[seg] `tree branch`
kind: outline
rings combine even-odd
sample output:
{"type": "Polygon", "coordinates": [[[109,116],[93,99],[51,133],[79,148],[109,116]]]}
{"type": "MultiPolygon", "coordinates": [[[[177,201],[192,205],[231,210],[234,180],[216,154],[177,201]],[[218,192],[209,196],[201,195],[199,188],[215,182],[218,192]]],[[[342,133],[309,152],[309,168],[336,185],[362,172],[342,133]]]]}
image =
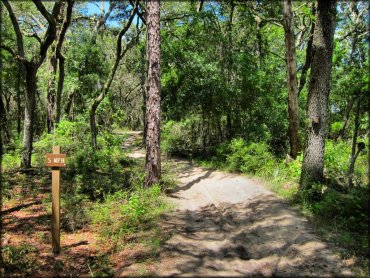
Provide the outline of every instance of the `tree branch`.
{"type": "MultiPolygon", "coordinates": [[[[146,22],[145,14],[145,11],[141,12],[137,11],[138,18],[139,17],[142,21],[144,25],[148,24],[146,22]]],[[[138,0],[138,7],[140,7],[143,11],[144,9],[140,2],[138,0]]],[[[133,7],[134,5],[134,4],[133,0],[130,0],[130,3],[133,7]]]]}
{"type": "Polygon", "coordinates": [[[30,15],[32,19],[36,22],[39,28],[44,32],[46,31],[46,28],[41,22],[38,18],[32,15],[30,15]]]}
{"type": "Polygon", "coordinates": [[[96,31],[98,31],[102,25],[103,26],[105,24],[112,12],[115,7],[116,7],[117,3],[118,2],[110,2],[110,6],[109,9],[102,19],[98,20],[96,28],[96,31]]]}
{"type": "Polygon", "coordinates": [[[9,53],[17,60],[24,64],[25,63],[27,62],[25,58],[19,55],[10,47],[0,44],[0,49],[4,49],[5,50],[9,53]]]}
{"type": "Polygon", "coordinates": [[[62,45],[64,41],[65,36],[68,28],[71,23],[72,13],[74,2],[74,0],[67,0],[68,5],[67,8],[66,16],[64,21],[63,24],[59,37],[56,48],[56,55],[59,59],[63,58],[61,52],[62,45]]]}
{"type": "Polygon", "coordinates": [[[46,19],[47,20],[49,25],[45,35],[40,46],[40,51],[37,63],[41,64],[45,57],[48,49],[55,39],[57,30],[55,17],[59,14],[61,6],[61,1],[59,1],[55,2],[53,9],[52,14],[50,14],[40,0],[32,0],[36,6],[37,8],[46,19]]]}
{"type": "Polygon", "coordinates": [[[56,10],[56,5],[58,5],[58,3],[60,7],[60,2],[61,1],[57,1],[54,6],[53,10],[53,14],[51,14],[47,11],[45,7],[40,0],[32,0],[36,6],[37,8],[40,12],[45,18],[48,22],[49,26],[51,25],[55,25],[56,24],[54,16],[57,15],[54,13],[58,12],[56,10]]]}
{"type": "Polygon", "coordinates": [[[25,55],[24,50],[23,41],[23,37],[19,26],[18,21],[14,13],[8,0],[2,0],[3,2],[3,3],[8,11],[13,27],[16,34],[17,42],[18,53],[17,55],[23,58],[22,60],[24,60],[25,55]]]}
{"type": "Polygon", "coordinates": [[[134,17],[137,12],[138,6],[138,0],[136,0],[134,4],[134,7],[126,24],[122,30],[120,32],[118,36],[117,43],[117,49],[116,58],[119,59],[120,59],[122,50],[122,38],[125,34],[131,25],[134,17]]]}
{"type": "Polygon", "coordinates": [[[40,44],[42,43],[41,38],[36,34],[38,33],[29,33],[23,32],[23,34],[27,37],[34,37],[40,44]]]}

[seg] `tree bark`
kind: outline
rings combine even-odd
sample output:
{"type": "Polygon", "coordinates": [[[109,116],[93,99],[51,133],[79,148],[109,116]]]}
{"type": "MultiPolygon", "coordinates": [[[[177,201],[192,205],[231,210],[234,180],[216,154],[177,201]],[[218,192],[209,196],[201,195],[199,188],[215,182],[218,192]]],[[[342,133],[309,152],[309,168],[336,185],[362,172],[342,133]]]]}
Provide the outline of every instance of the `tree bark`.
{"type": "Polygon", "coordinates": [[[2,137],[3,139],[2,143],[6,144],[10,142],[10,134],[7,119],[6,111],[3,100],[2,96],[3,94],[2,87],[0,87],[1,88],[0,103],[0,133],[4,134],[3,135],[2,137]]]}
{"type": "Polygon", "coordinates": [[[21,73],[23,69],[23,66],[19,61],[18,66],[17,85],[16,101],[17,103],[17,133],[18,137],[20,136],[21,132],[21,122],[22,116],[21,97],[21,73]]]}
{"type": "Polygon", "coordinates": [[[161,177],[161,165],[160,142],[160,0],[154,0],[152,1],[147,1],[147,50],[148,68],[146,110],[147,124],[146,141],[146,174],[145,185],[150,186],[159,181],[161,177]]]}
{"type": "Polygon", "coordinates": [[[54,126],[54,121],[55,95],[56,95],[55,88],[55,78],[57,70],[57,60],[55,55],[54,54],[54,50],[52,50],[53,54],[50,56],[49,60],[48,69],[51,73],[52,74],[48,82],[47,103],[47,131],[48,133],[52,133],[54,126]]]}
{"type": "Polygon", "coordinates": [[[37,81],[36,76],[38,67],[33,63],[27,63],[25,68],[27,69],[25,73],[26,77],[26,98],[24,117],[23,143],[23,148],[21,160],[21,166],[25,168],[31,168],[31,157],[33,146],[34,125],[35,111],[35,102],[37,85],[37,81]]]}
{"type": "Polygon", "coordinates": [[[62,48],[65,38],[66,33],[71,23],[72,14],[73,6],[75,2],[75,1],[71,0],[67,0],[67,5],[66,14],[63,23],[62,28],[59,34],[56,49],[56,56],[58,60],[59,64],[59,75],[57,87],[56,97],[55,120],[57,124],[60,122],[61,112],[61,99],[63,91],[64,85],[65,69],[64,64],[65,66],[65,58],[63,54],[62,53],[62,48]]]}
{"type": "Polygon", "coordinates": [[[328,100],[330,89],[330,80],[332,64],[333,48],[333,42],[336,20],[336,0],[329,1],[319,0],[318,3],[316,17],[316,23],[313,38],[313,56],[311,68],[311,73],[308,91],[307,108],[307,118],[308,118],[305,149],[303,158],[300,185],[301,188],[307,188],[311,183],[322,182],[323,178],[324,155],[326,128],[326,120],[328,105],[328,100]]]}
{"type": "Polygon", "coordinates": [[[362,150],[359,148],[356,154],[357,137],[358,135],[358,130],[360,126],[360,97],[357,101],[355,119],[355,123],[352,144],[352,146],[350,164],[348,175],[348,187],[351,188],[353,187],[353,182],[354,170],[355,162],[360,151],[362,150]]]}
{"type": "Polygon", "coordinates": [[[348,102],[343,118],[343,122],[342,127],[339,132],[338,137],[335,139],[338,140],[342,139],[345,135],[346,130],[350,116],[350,113],[352,109],[356,97],[354,96],[352,96],[350,100],[348,102]]]}
{"type": "MultiPolygon", "coordinates": [[[[308,39],[306,51],[305,64],[303,65],[301,74],[300,79],[298,91],[298,99],[299,97],[301,92],[306,82],[306,76],[309,68],[310,68],[312,57],[312,53],[313,35],[315,27],[315,21],[312,21],[309,38],[308,39]]],[[[315,5],[313,5],[312,12],[312,14],[314,14],[316,9],[315,10],[315,5]]]]}
{"type": "MultiPolygon", "coordinates": [[[[146,81],[145,72],[147,72],[146,63],[145,64],[145,59],[141,59],[140,66],[140,88],[142,95],[143,100],[142,107],[143,119],[144,125],[143,130],[142,145],[145,146],[146,142],[147,121],[146,116],[146,92],[145,87],[146,81]]],[[[144,56],[145,48],[144,50],[144,48],[140,51],[142,56],[143,58],[144,56]]]]}
{"type": "MultiPolygon", "coordinates": [[[[55,45],[52,48],[51,54],[49,60],[49,68],[52,73],[52,75],[49,80],[48,89],[48,94],[47,98],[48,102],[48,112],[47,123],[48,133],[51,133],[53,129],[55,124],[58,124],[60,120],[61,108],[61,98],[63,89],[65,72],[64,71],[64,61],[65,59],[62,53],[62,48],[67,30],[71,22],[72,12],[74,1],[68,0],[68,4],[65,11],[61,12],[60,13],[56,20],[57,21],[57,25],[61,25],[61,28],[56,31],[55,45]],[[56,81],[57,69],[59,66],[59,74],[58,83],[56,87],[56,81]]],[[[60,7],[61,11],[64,10],[64,7],[60,7]]]]}
{"type": "Polygon", "coordinates": [[[298,92],[297,79],[296,56],[295,44],[294,31],[294,24],[291,0],[283,0],[284,24],[285,38],[286,54],[287,76],[288,98],[288,105],[289,123],[288,134],[290,145],[290,156],[294,159],[296,158],[301,147],[298,132],[299,127],[298,106],[298,92]]]}

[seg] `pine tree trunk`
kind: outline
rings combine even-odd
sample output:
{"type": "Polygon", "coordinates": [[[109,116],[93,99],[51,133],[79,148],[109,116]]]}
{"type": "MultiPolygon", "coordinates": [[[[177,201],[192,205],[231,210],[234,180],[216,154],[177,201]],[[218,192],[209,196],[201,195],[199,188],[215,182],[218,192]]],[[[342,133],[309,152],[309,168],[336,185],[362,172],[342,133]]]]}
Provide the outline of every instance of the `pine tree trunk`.
{"type": "Polygon", "coordinates": [[[299,126],[298,107],[298,89],[297,80],[296,57],[295,45],[294,30],[294,23],[292,9],[292,5],[291,0],[283,0],[284,20],[285,39],[286,53],[287,76],[288,96],[288,105],[289,123],[288,134],[290,145],[290,156],[294,159],[296,158],[301,148],[298,133],[299,126]]]}
{"type": "Polygon", "coordinates": [[[332,64],[333,48],[333,42],[336,19],[336,0],[329,1],[319,0],[318,3],[316,17],[316,22],[313,39],[313,55],[311,69],[311,74],[309,83],[307,105],[307,118],[308,118],[305,149],[303,159],[300,183],[300,188],[307,188],[313,182],[322,182],[323,178],[324,155],[326,128],[326,120],[328,105],[328,100],[330,89],[330,80],[332,64]]]}
{"type": "Polygon", "coordinates": [[[33,146],[34,125],[35,115],[35,107],[36,109],[35,103],[37,79],[36,80],[37,66],[32,63],[26,63],[26,97],[24,121],[23,140],[22,162],[22,167],[27,168],[31,168],[31,157],[33,146]]]}
{"type": "MultiPolygon", "coordinates": [[[[143,121],[143,130],[142,145],[145,146],[146,142],[147,121],[146,116],[146,91],[145,87],[146,81],[145,73],[147,72],[146,63],[145,59],[141,59],[140,62],[140,88],[142,95],[143,101],[142,105],[143,121]]],[[[144,56],[145,53],[145,49],[143,47],[142,50],[140,52],[143,58],[144,56]]]]}
{"type": "Polygon", "coordinates": [[[147,47],[148,69],[147,87],[146,106],[147,129],[146,136],[146,178],[145,182],[146,186],[150,186],[159,181],[161,177],[161,165],[160,142],[160,0],[154,0],[152,1],[147,1],[147,47]]]}

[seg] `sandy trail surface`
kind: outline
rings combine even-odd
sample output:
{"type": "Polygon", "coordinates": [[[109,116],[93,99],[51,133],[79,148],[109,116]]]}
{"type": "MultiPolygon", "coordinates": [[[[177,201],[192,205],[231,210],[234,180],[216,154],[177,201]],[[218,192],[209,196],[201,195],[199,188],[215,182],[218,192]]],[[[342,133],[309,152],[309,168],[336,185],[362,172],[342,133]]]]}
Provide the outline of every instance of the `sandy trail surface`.
{"type": "MultiPolygon", "coordinates": [[[[170,214],[164,215],[161,224],[164,232],[168,233],[170,239],[163,243],[156,262],[149,266],[146,271],[152,275],[167,276],[281,276],[294,277],[301,276],[321,277],[344,276],[352,276],[350,270],[346,268],[340,258],[332,252],[328,246],[316,236],[305,218],[301,216],[284,201],[268,190],[256,180],[239,175],[195,167],[183,160],[177,160],[171,159],[169,163],[177,174],[178,180],[178,185],[168,196],[168,201],[174,205],[174,210],[170,214]]],[[[138,266],[133,264],[121,274],[131,274],[138,266]]]]}

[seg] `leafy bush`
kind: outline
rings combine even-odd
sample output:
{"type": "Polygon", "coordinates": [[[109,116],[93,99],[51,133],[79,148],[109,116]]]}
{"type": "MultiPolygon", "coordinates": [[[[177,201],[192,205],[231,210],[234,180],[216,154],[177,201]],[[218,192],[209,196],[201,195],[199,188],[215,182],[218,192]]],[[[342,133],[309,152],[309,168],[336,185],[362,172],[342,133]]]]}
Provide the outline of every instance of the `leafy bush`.
{"type": "Polygon", "coordinates": [[[5,278],[7,275],[12,276],[15,274],[17,275],[32,274],[36,267],[37,255],[37,248],[31,245],[26,243],[22,243],[21,245],[15,246],[9,245],[3,247],[1,251],[2,253],[2,263],[5,271],[4,276],[5,278]]]}
{"type": "MultiPolygon", "coordinates": [[[[351,152],[351,143],[345,141],[335,142],[331,140],[327,140],[325,146],[324,165],[325,167],[324,172],[329,180],[335,183],[339,180],[343,180],[346,184],[347,181],[350,162],[351,152]]],[[[355,168],[355,177],[354,179],[356,184],[364,186],[368,183],[367,176],[366,171],[367,173],[367,151],[366,149],[361,152],[356,161],[355,168]]]]}
{"type": "Polygon", "coordinates": [[[201,135],[195,132],[195,128],[199,127],[200,121],[199,117],[194,116],[185,119],[179,122],[175,121],[169,121],[163,125],[162,129],[161,138],[162,138],[161,147],[165,153],[170,154],[185,156],[189,156],[198,153],[202,146],[201,141],[201,135]]]}
{"type": "Polygon", "coordinates": [[[95,204],[89,213],[93,223],[97,227],[98,227],[104,236],[113,237],[119,237],[139,231],[146,228],[156,222],[161,212],[165,209],[166,205],[163,200],[160,185],[155,185],[149,188],[144,188],[140,186],[136,187],[132,192],[118,191],[112,194],[106,196],[105,200],[101,203],[95,204]]]}
{"type": "Polygon", "coordinates": [[[229,145],[229,149],[226,158],[227,168],[232,171],[240,171],[245,173],[249,173],[256,174],[263,176],[273,175],[274,169],[278,166],[273,156],[265,143],[252,143],[248,145],[246,143],[243,139],[233,139],[229,145]]]}
{"type": "Polygon", "coordinates": [[[87,211],[90,205],[88,201],[87,196],[83,194],[79,194],[75,192],[74,194],[61,194],[61,205],[62,211],[61,224],[62,228],[66,229],[73,232],[77,229],[81,228],[89,222],[87,211]]]}
{"type": "Polygon", "coordinates": [[[91,138],[88,124],[81,118],[74,122],[66,120],[61,121],[53,134],[44,134],[39,141],[35,143],[35,165],[44,167],[44,154],[50,153],[53,145],[60,145],[63,153],[67,153],[67,166],[66,171],[63,171],[63,179],[69,182],[71,186],[69,189],[71,194],[81,194],[87,196],[91,199],[102,199],[105,194],[109,194],[128,187],[130,183],[130,171],[122,169],[120,162],[125,156],[120,147],[121,142],[121,138],[106,131],[102,131],[97,135],[98,148],[95,152],[92,148],[90,142],[91,138]]]}

